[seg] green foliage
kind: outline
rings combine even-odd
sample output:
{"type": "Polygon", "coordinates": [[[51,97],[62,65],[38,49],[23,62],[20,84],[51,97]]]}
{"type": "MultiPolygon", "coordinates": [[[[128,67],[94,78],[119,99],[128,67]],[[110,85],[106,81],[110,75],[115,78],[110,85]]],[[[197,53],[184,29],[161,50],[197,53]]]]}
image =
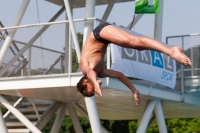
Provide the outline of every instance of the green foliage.
{"type": "Polygon", "coordinates": [[[194,118],[192,119],[167,119],[166,122],[167,128],[169,133],[187,133],[200,132],[200,119],[198,118],[194,118]]]}
{"type": "Polygon", "coordinates": [[[158,121],[154,121],[148,130],[147,133],[159,133],[157,122],[158,121]]]}
{"type": "Polygon", "coordinates": [[[92,132],[91,128],[90,123],[86,118],[80,117],[79,120],[81,124],[82,128],[84,132],[85,133],[92,133],[92,132]]]}
{"type": "Polygon", "coordinates": [[[8,110],[5,108],[1,108],[2,114],[5,114],[8,110]]]}
{"type": "MultiPolygon", "coordinates": [[[[200,118],[196,118],[178,119],[174,118],[172,119],[166,119],[166,124],[168,132],[169,133],[200,133],[200,118]]],[[[140,123],[140,121],[138,120],[122,120],[118,121],[112,120],[101,120],[101,125],[105,128],[111,133],[135,133],[140,123]]],[[[65,116],[59,131],[59,133],[75,133],[75,131],[73,125],[69,116],[65,116]]],[[[89,122],[86,118],[80,117],[79,116],[79,120],[82,127],[84,133],[92,133],[91,127],[89,122]]],[[[49,131],[50,133],[51,128],[56,117],[56,115],[55,114],[52,118],[42,130],[42,132],[48,133],[49,131]]],[[[148,133],[159,133],[158,125],[156,120],[155,120],[150,127],[147,132],[148,133]]]]}
{"type": "Polygon", "coordinates": [[[80,51],[82,49],[83,41],[83,34],[81,33],[77,33],[78,43],[79,41],[80,51]]]}
{"type": "Polygon", "coordinates": [[[137,129],[139,125],[139,122],[141,121],[134,120],[132,121],[130,121],[129,124],[129,133],[136,133],[137,129]]]}
{"type": "Polygon", "coordinates": [[[46,133],[50,132],[51,128],[56,117],[56,115],[54,115],[46,125],[42,130],[42,132],[46,133]]]}
{"type": "MultiPolygon", "coordinates": [[[[62,123],[60,128],[59,133],[73,133],[74,132],[75,133],[71,120],[69,116],[65,116],[62,123]]],[[[53,125],[54,121],[56,117],[56,115],[54,115],[47,124],[42,130],[42,132],[49,133],[53,125]]]]}
{"type": "MultiPolygon", "coordinates": [[[[77,51],[73,50],[72,55],[72,72],[77,72],[77,71],[79,67],[77,56],[76,52],[77,51]]],[[[80,50],[82,50],[83,40],[83,34],[79,33],[77,33],[77,36],[79,44],[80,50]]]]}
{"type": "Polygon", "coordinates": [[[111,121],[105,120],[101,120],[101,125],[102,125],[111,133],[128,133],[129,131],[129,121],[125,120],[123,121],[119,121],[109,120],[111,121]]]}
{"type": "Polygon", "coordinates": [[[72,72],[76,72],[78,70],[79,66],[77,56],[75,49],[72,53],[72,72]]]}

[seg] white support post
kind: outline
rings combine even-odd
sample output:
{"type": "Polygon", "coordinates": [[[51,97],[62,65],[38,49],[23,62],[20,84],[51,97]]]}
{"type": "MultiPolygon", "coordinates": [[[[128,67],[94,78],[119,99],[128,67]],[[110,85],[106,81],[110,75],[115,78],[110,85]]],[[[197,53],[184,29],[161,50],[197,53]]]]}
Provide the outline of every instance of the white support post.
{"type": "Polygon", "coordinates": [[[82,114],[88,121],[89,119],[87,112],[81,107],[81,106],[76,103],[71,103],[73,107],[77,110],[78,110],[78,112],[82,114]]]}
{"type": "Polygon", "coordinates": [[[80,49],[77,37],[75,30],[75,27],[73,21],[71,10],[69,2],[69,0],[64,0],[64,2],[65,6],[69,21],[71,33],[72,33],[72,37],[74,42],[77,55],[78,61],[79,63],[80,59],[80,49]]]}
{"type": "Polygon", "coordinates": [[[156,118],[158,126],[160,133],[167,133],[167,130],[165,121],[162,108],[160,100],[157,100],[154,110],[154,111],[156,118]]]}
{"type": "Polygon", "coordinates": [[[39,121],[41,120],[39,113],[36,106],[35,105],[33,98],[29,98],[29,100],[31,103],[37,116],[39,121]]]}
{"type": "MultiPolygon", "coordinates": [[[[1,67],[4,58],[6,54],[6,52],[7,52],[11,42],[12,41],[15,34],[17,30],[18,29],[12,29],[9,33],[5,40],[4,44],[3,44],[1,49],[0,52],[0,65],[1,67]]],[[[24,0],[20,8],[16,17],[14,21],[13,26],[15,26],[19,25],[23,16],[30,1],[31,0],[24,0]]]]}
{"type": "MultiPolygon", "coordinates": [[[[155,23],[154,38],[159,41],[162,41],[162,31],[163,15],[163,6],[164,0],[159,0],[159,7],[160,9],[159,14],[155,15],[155,23]]],[[[164,120],[164,116],[163,114],[161,105],[160,100],[157,100],[154,111],[156,116],[157,122],[158,123],[159,131],[163,133],[167,133],[166,125],[164,120]]]]}
{"type": "MultiPolygon", "coordinates": [[[[102,20],[107,21],[107,19],[115,3],[114,1],[110,1],[110,3],[109,3],[107,8],[102,18],[102,20]]],[[[111,63],[111,59],[110,61],[111,56],[111,52],[110,43],[107,47],[107,55],[106,53],[107,57],[107,69],[110,69],[111,63]]],[[[106,81],[106,82],[107,87],[109,83],[109,79],[107,76],[106,81]]]]}
{"type": "Polygon", "coordinates": [[[83,131],[80,123],[77,115],[76,111],[71,104],[69,104],[69,108],[68,108],[70,116],[71,119],[76,133],[83,133],[83,131]]]}
{"type": "MultiPolygon", "coordinates": [[[[94,96],[93,97],[89,97],[85,98],[85,102],[86,104],[87,110],[89,117],[90,123],[92,128],[92,132],[95,133],[102,133],[100,122],[97,109],[96,104],[96,102],[94,96]]],[[[95,17],[94,16],[96,2],[96,0],[86,0],[86,7],[85,18],[95,17]]],[[[85,21],[84,33],[83,40],[83,44],[86,40],[86,39],[90,33],[91,31],[92,33],[93,27],[93,22],[89,21],[87,21],[86,23],[85,21]]]]}
{"type": "MultiPolygon", "coordinates": [[[[69,52],[70,54],[69,48],[69,44],[70,46],[69,41],[69,30],[70,32],[69,27],[69,23],[65,23],[65,50],[64,48],[65,52],[64,61],[65,62],[64,67],[65,65],[64,72],[64,73],[68,73],[66,72],[70,73],[70,72],[69,69],[70,71],[69,66],[71,65],[69,59],[69,52]]],[[[68,20],[67,13],[66,15],[66,20],[68,20]]]]}
{"type": "Polygon", "coordinates": [[[1,109],[0,107],[0,127],[1,133],[8,133],[8,131],[6,127],[5,121],[4,121],[1,109]]]}
{"type": "Polygon", "coordinates": [[[100,122],[98,112],[96,105],[96,103],[94,97],[93,95],[93,97],[89,97],[85,98],[86,106],[87,106],[87,110],[89,117],[90,123],[92,128],[92,132],[95,133],[102,133],[100,122]]]}
{"type": "MultiPolygon", "coordinates": [[[[181,65],[181,87],[182,97],[182,101],[184,97],[184,89],[185,85],[184,78],[185,77],[184,68],[185,68],[184,65],[181,65]]],[[[184,51],[184,38],[182,35],[182,48],[184,51]]]]}
{"type": "Polygon", "coordinates": [[[0,102],[14,115],[16,115],[14,116],[18,118],[18,120],[20,120],[31,132],[38,133],[42,133],[39,129],[34,126],[22,113],[15,108],[5,99],[0,95],[0,102]]]}
{"type": "MultiPolygon", "coordinates": [[[[111,48],[110,43],[107,47],[107,69],[110,69],[111,63],[111,48]]],[[[106,78],[106,86],[110,85],[109,84],[109,79],[111,78],[107,77],[106,78]]]]}
{"type": "Polygon", "coordinates": [[[154,39],[158,41],[161,41],[162,37],[162,30],[163,16],[163,6],[164,0],[159,0],[159,14],[156,14],[155,17],[155,23],[154,27],[155,25],[154,34],[154,39]]]}
{"type": "Polygon", "coordinates": [[[153,100],[149,100],[147,104],[146,108],[144,112],[140,123],[136,133],[145,133],[149,122],[151,116],[156,103],[156,101],[154,98],[153,100]]]}
{"type": "Polygon", "coordinates": [[[148,124],[146,131],[146,133],[154,121],[155,119],[156,118],[154,113],[153,113],[151,118],[148,124]]]}
{"type": "Polygon", "coordinates": [[[109,1],[109,3],[105,12],[102,18],[102,20],[107,21],[107,19],[115,3],[115,1],[109,1]]]}
{"type": "MultiPolygon", "coordinates": [[[[191,62],[194,62],[194,53],[193,55],[194,51],[193,53],[193,47],[190,48],[191,55],[190,53],[191,62]]],[[[194,76],[194,65],[192,65],[191,68],[191,76],[194,76]]],[[[191,40],[191,37],[190,38],[191,40]]],[[[184,50],[184,49],[183,48],[183,50],[184,50]]]]}
{"type": "MultiPolygon", "coordinates": [[[[13,57],[7,64],[7,65],[1,69],[0,74],[0,78],[9,68],[22,54],[30,47],[31,47],[31,46],[38,38],[42,33],[43,35],[43,32],[50,26],[44,26],[30,41],[13,57]]],[[[55,21],[62,13],[64,10],[64,8],[61,8],[58,12],[49,22],[55,21]]]]}
{"type": "Polygon", "coordinates": [[[28,54],[28,76],[32,75],[31,74],[31,57],[32,49],[33,48],[29,47],[28,54]]]}
{"type": "MultiPolygon", "coordinates": [[[[72,103],[73,107],[77,110],[79,111],[77,112],[80,112],[85,118],[89,120],[88,114],[87,113],[81,106],[76,103],[72,103]]],[[[106,130],[108,129],[106,129],[102,126],[101,125],[102,131],[104,133],[110,133],[106,130]]]]}
{"type": "MultiPolygon", "coordinates": [[[[65,35],[66,33],[65,38],[65,59],[64,57],[65,61],[65,66],[64,73],[68,73],[66,72],[71,73],[72,71],[72,43],[73,43],[72,39],[72,35],[69,27],[69,23],[66,23],[65,26],[66,26],[65,29],[65,35]]],[[[66,20],[68,20],[68,17],[66,13],[66,20]]],[[[73,16],[73,9],[71,9],[72,14],[73,16]]]]}
{"type": "MultiPolygon", "coordinates": [[[[68,73],[72,73],[72,44],[73,44],[71,31],[68,29],[68,34],[69,32],[68,37],[69,35],[69,40],[68,45],[69,43],[68,48],[68,73]]],[[[69,78],[70,80],[71,80],[71,78],[69,78]]],[[[71,81],[70,81],[70,82],[71,82],[71,81]]]]}
{"type": "MultiPolygon", "coordinates": [[[[85,14],[85,19],[89,18],[94,17],[95,10],[96,0],[86,0],[86,7],[85,5],[86,9],[85,14]]],[[[94,28],[93,25],[93,21],[86,21],[84,25],[84,30],[83,41],[83,45],[84,43],[86,40],[86,39],[90,33],[93,29],[94,28]]]]}
{"type": "Polygon", "coordinates": [[[67,106],[68,107],[66,103],[62,103],[59,109],[55,120],[51,129],[50,133],[58,133],[60,128],[65,115],[67,110],[67,106]]]}
{"type": "MultiPolygon", "coordinates": [[[[69,73],[68,69],[69,70],[68,68],[69,66],[70,65],[68,60],[69,58],[69,52],[68,54],[69,50],[69,44],[70,46],[69,41],[69,23],[66,23],[65,26],[65,50],[64,48],[65,52],[65,54],[64,61],[65,59],[64,64],[65,62],[64,67],[65,65],[64,73],[68,73],[67,72],[69,73]]],[[[66,13],[66,20],[68,20],[67,15],[66,13]]]]}

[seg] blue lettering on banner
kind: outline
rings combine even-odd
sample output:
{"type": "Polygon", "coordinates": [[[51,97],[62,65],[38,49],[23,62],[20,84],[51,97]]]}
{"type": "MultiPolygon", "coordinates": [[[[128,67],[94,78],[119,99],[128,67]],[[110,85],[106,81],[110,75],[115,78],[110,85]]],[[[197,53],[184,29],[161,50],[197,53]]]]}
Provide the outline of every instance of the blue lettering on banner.
{"type": "Polygon", "coordinates": [[[160,52],[152,51],[151,49],[151,51],[152,65],[160,68],[164,68],[164,64],[162,56],[160,52]]]}
{"type": "Polygon", "coordinates": [[[166,71],[163,71],[162,74],[161,78],[166,80],[169,81],[173,81],[174,74],[172,74],[166,71]]]}
{"type": "Polygon", "coordinates": [[[124,59],[135,61],[139,61],[137,62],[148,64],[153,66],[156,67],[163,69],[166,69],[168,71],[174,72],[174,64],[173,59],[166,55],[156,51],[149,50],[143,51],[138,51],[133,49],[125,48],[120,49],[122,50],[121,58],[124,59]]]}

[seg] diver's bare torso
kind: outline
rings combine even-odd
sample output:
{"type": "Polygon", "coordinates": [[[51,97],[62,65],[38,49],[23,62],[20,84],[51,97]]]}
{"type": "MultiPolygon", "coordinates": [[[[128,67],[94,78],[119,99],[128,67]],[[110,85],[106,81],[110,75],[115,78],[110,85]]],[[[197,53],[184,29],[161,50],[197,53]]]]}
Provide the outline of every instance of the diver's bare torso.
{"type": "Polygon", "coordinates": [[[104,68],[104,57],[107,47],[107,45],[100,42],[95,39],[93,33],[90,33],[90,34],[85,43],[82,49],[81,57],[80,62],[80,68],[84,75],[85,73],[86,75],[84,68],[84,66],[88,66],[96,72],[97,76],[100,76],[102,72],[103,74],[104,68]]]}

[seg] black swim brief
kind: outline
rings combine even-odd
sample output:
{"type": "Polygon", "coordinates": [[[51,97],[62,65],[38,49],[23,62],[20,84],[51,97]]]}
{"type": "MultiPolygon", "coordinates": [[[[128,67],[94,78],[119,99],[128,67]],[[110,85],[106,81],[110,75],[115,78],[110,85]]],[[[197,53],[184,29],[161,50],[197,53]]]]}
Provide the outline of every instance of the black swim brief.
{"type": "Polygon", "coordinates": [[[106,22],[105,22],[99,25],[93,30],[93,34],[96,40],[97,40],[105,44],[107,44],[111,43],[111,42],[100,37],[100,35],[99,35],[102,29],[107,26],[110,25],[112,25],[106,22]]]}

